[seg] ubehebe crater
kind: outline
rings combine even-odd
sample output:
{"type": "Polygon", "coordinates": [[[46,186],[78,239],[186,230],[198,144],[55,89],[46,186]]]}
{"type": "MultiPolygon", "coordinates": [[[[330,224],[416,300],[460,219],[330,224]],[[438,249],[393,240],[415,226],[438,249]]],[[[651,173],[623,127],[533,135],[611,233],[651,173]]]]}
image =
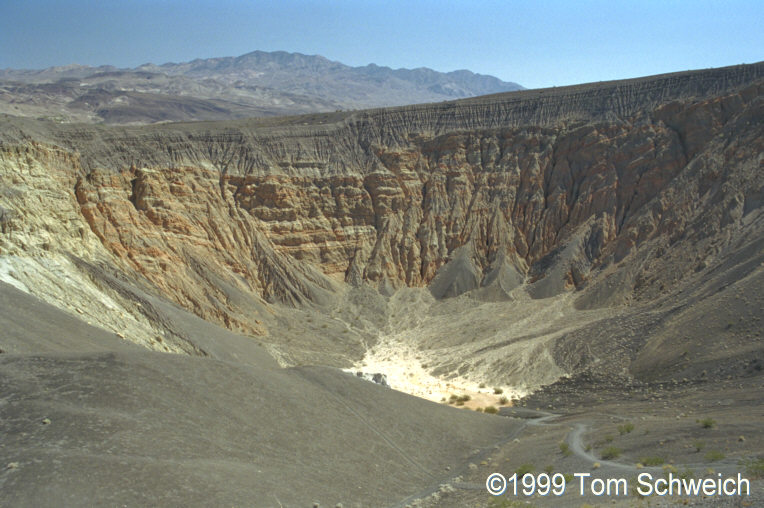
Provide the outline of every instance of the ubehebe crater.
{"type": "Polygon", "coordinates": [[[601,394],[614,389],[628,398],[646,387],[721,387],[750,394],[747,445],[730,445],[730,461],[761,453],[762,288],[764,284],[764,63],[620,81],[506,93],[437,104],[277,118],[121,127],[58,123],[0,116],[0,350],[0,505],[111,504],[306,506],[405,505],[418,497],[478,506],[489,500],[435,491],[520,434],[520,421],[447,407],[450,395],[468,393],[482,405],[520,404],[604,404],[601,394]],[[394,391],[340,371],[383,373],[394,391]]]}

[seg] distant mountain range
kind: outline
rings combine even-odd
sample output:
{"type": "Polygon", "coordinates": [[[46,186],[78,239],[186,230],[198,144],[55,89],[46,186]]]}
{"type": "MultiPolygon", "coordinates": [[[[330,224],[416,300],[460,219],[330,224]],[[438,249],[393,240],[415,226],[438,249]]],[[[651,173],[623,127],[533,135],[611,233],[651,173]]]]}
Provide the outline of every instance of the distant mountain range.
{"type": "Polygon", "coordinates": [[[255,51],[238,57],[199,59],[183,63],[145,64],[133,69],[121,69],[111,66],[94,67],[74,65],[36,70],[0,69],[0,113],[38,118],[42,117],[64,122],[113,123],[152,123],[166,121],[211,120],[309,113],[443,101],[522,89],[521,85],[465,70],[442,73],[428,68],[394,69],[373,64],[354,68],[320,56],[296,53],[255,51]]]}

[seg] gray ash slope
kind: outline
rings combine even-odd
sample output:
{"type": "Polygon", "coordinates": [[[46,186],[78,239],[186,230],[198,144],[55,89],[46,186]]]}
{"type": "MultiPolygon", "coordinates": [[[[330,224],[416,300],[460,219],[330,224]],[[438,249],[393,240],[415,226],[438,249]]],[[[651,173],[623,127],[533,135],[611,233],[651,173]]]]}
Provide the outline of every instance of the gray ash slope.
{"type": "MultiPolygon", "coordinates": [[[[5,354],[0,355],[1,396],[0,501],[7,506],[91,506],[95,505],[184,506],[234,505],[239,506],[309,506],[313,503],[373,506],[386,506],[448,478],[447,467],[470,460],[478,449],[501,441],[514,426],[512,422],[451,410],[330,369],[315,367],[282,369],[252,340],[200,322],[190,340],[216,341],[218,352],[203,358],[154,352],[126,343],[115,335],[89,325],[1,282],[0,296],[7,311],[0,314],[5,354]]],[[[168,305],[164,311],[186,321],[198,319],[168,305]]]]}

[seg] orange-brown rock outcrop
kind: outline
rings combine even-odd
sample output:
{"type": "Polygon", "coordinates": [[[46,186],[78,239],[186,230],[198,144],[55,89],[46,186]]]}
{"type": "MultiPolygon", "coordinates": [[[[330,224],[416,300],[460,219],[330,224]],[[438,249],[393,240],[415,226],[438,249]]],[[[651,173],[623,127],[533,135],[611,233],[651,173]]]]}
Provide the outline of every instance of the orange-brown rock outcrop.
{"type": "MultiPolygon", "coordinates": [[[[205,318],[251,334],[264,333],[249,313],[259,299],[295,304],[321,301],[345,282],[356,285],[366,282],[382,289],[430,285],[438,297],[498,284],[503,292],[525,280],[535,296],[548,296],[572,289],[599,285],[615,272],[628,298],[648,294],[679,279],[725,247],[729,228],[747,227],[745,216],[761,206],[763,134],[762,109],[763,64],[626,81],[506,94],[450,103],[326,115],[317,121],[302,117],[203,124],[176,124],[135,128],[108,128],[5,119],[1,139],[5,164],[2,226],[7,250],[20,241],[13,173],[17,163],[49,167],[61,187],[49,186],[51,204],[61,201],[76,222],[89,230],[66,235],[99,239],[104,258],[139,275],[164,296],[205,318]],[[692,256],[693,263],[670,263],[672,256],[692,256]],[[640,260],[622,268],[625,258],[640,260]]],[[[72,242],[51,242],[49,248],[72,251],[72,242]]],[[[593,297],[588,304],[605,303],[593,297]]]]}

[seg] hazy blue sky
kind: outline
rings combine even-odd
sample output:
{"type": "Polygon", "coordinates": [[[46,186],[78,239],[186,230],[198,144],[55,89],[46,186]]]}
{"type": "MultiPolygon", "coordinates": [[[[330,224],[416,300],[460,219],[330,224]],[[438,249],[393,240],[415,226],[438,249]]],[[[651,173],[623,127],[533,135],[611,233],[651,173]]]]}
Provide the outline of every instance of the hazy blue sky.
{"type": "Polygon", "coordinates": [[[123,67],[218,56],[236,56],[258,49],[318,54],[351,65],[379,64],[395,68],[424,66],[446,71],[465,68],[531,87],[536,87],[633,77],[658,73],[754,62],[764,59],[764,1],[573,1],[372,1],[356,0],[270,1],[134,0],[110,1],[0,0],[0,67],[37,68],[74,63],[93,65],[112,64],[123,67]]]}

